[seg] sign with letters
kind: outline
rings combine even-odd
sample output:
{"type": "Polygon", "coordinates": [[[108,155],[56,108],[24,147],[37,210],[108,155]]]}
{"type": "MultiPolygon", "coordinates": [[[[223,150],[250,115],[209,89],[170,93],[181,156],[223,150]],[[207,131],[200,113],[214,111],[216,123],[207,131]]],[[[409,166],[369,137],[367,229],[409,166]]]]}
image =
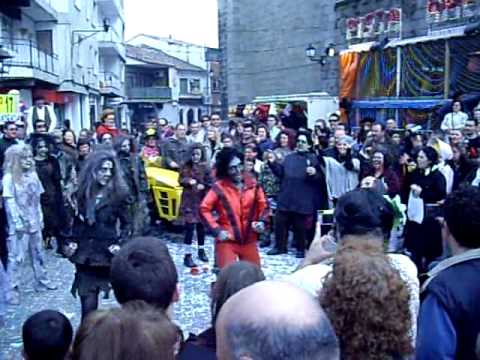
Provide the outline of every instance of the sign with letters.
{"type": "Polygon", "coordinates": [[[3,123],[6,121],[13,121],[17,120],[19,113],[19,95],[12,95],[0,94],[0,122],[3,123]]]}
{"type": "Polygon", "coordinates": [[[346,39],[351,43],[357,43],[369,41],[373,41],[384,35],[390,39],[401,38],[402,8],[393,8],[389,10],[380,9],[367,14],[365,16],[348,18],[346,21],[346,39]]]}

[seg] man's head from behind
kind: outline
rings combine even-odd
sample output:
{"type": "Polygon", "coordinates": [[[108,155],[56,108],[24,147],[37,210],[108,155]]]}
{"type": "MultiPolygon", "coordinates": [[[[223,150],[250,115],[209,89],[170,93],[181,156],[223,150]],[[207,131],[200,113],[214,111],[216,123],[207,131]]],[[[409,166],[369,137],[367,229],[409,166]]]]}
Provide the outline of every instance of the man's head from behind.
{"type": "Polygon", "coordinates": [[[451,193],[445,201],[444,212],[445,221],[442,230],[443,238],[452,246],[452,250],[455,251],[460,247],[466,249],[480,248],[480,241],[478,235],[480,232],[480,188],[472,186],[462,187],[458,190],[451,193]]]}
{"type": "Polygon", "coordinates": [[[142,300],[156,307],[167,310],[170,305],[178,300],[178,294],[177,290],[178,276],[174,263],[166,245],[159,239],[152,237],[140,237],[134,239],[122,248],[112,261],[111,270],[111,281],[113,290],[117,301],[121,304],[134,300],[142,300]]]}
{"type": "Polygon", "coordinates": [[[335,221],[338,233],[341,239],[347,236],[366,236],[378,238],[382,241],[389,237],[394,221],[394,209],[385,199],[382,195],[375,191],[370,189],[357,189],[343,195],[338,201],[335,211],[335,221]]]}
{"type": "Polygon", "coordinates": [[[303,290],[284,282],[264,281],[245,288],[231,297],[222,307],[216,323],[217,345],[217,356],[219,360],[276,360],[339,359],[339,351],[337,338],[327,317],[316,300],[303,290]]]}
{"type": "Polygon", "coordinates": [[[29,317],[23,325],[22,330],[22,334],[24,349],[24,358],[31,360],[39,359],[40,360],[46,359],[61,360],[65,359],[69,351],[73,336],[73,329],[68,319],[62,314],[56,311],[50,310],[43,310],[29,317]]]}

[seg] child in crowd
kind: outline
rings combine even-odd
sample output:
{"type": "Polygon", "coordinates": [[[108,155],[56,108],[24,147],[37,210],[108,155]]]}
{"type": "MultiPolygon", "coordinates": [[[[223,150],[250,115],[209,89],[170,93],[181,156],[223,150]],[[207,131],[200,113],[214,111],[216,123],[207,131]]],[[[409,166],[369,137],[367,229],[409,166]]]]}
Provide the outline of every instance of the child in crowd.
{"type": "Polygon", "coordinates": [[[206,161],[204,149],[201,144],[195,144],[190,148],[191,154],[190,159],[180,170],[179,182],[183,187],[180,214],[185,223],[185,234],[184,243],[187,247],[184,259],[184,265],[188,267],[195,267],[196,265],[192,258],[192,243],[194,232],[196,229],[198,248],[198,258],[203,262],[208,262],[208,258],[204,250],[205,234],[205,230],[201,220],[199,210],[200,204],[212,184],[211,171],[206,161]]]}

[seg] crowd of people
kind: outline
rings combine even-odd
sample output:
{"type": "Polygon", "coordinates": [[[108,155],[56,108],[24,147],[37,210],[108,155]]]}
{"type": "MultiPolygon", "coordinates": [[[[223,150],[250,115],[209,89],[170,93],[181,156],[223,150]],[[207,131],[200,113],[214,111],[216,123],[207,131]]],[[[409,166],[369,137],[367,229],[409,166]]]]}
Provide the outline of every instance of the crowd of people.
{"type": "Polygon", "coordinates": [[[57,254],[67,258],[76,266],[72,294],[81,298],[82,322],[75,334],[64,315],[50,310],[35,314],[23,324],[24,358],[123,359],[426,359],[475,359],[480,349],[480,313],[476,304],[480,291],[476,280],[480,272],[480,169],[480,107],[471,114],[461,113],[461,105],[456,101],[438,130],[430,131],[414,125],[399,129],[395,119],[362,119],[358,129],[349,129],[336,112],[316,121],[313,129],[283,114],[224,120],[218,114],[202,117],[200,122],[170,126],[167,119],[151,118],[142,130],[131,133],[116,128],[114,111],[105,110],[94,133],[84,129],[77,135],[69,128],[47,132],[47,124],[37,118],[31,133],[17,137],[17,123],[6,123],[0,145],[0,159],[3,163],[3,235],[0,287],[7,298],[0,300],[0,319],[4,307],[1,300],[18,305],[24,259],[30,257],[37,291],[56,289],[44,268],[43,251],[55,245],[57,254]],[[155,237],[144,237],[155,214],[148,211],[151,200],[144,165],[153,164],[178,172],[182,193],[179,222],[184,226],[184,266],[194,268],[198,262],[212,262],[219,272],[211,290],[212,327],[185,339],[172,318],[172,308],[179,299],[177,270],[165,244],[155,237]],[[265,281],[259,247],[268,248],[267,256],[287,254],[291,248],[300,262],[298,269],[280,281],[265,281]],[[107,294],[112,289],[121,308],[97,311],[100,292],[107,294]],[[214,254],[204,250],[207,234],[214,236],[214,254]]]}

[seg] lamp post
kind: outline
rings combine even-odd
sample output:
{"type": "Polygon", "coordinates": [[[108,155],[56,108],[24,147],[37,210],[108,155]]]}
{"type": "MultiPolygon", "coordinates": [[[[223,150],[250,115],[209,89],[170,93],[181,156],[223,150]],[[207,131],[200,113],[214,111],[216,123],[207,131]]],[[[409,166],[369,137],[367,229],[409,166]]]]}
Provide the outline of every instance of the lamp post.
{"type": "Polygon", "coordinates": [[[312,61],[320,63],[323,66],[327,64],[327,58],[331,57],[335,57],[337,54],[336,48],[334,43],[330,43],[325,49],[323,55],[319,55],[317,54],[317,50],[313,44],[311,44],[305,49],[305,53],[308,58],[312,61]]]}
{"type": "Polygon", "coordinates": [[[73,30],[72,33],[72,46],[81,42],[87,39],[88,38],[92,37],[98,33],[103,32],[108,32],[111,26],[108,18],[103,18],[102,28],[98,29],[98,28],[94,29],[78,30],[73,30]],[[90,33],[90,35],[83,37],[79,37],[78,41],[75,41],[74,36],[75,33],[90,33]]]}
{"type": "Polygon", "coordinates": [[[5,60],[7,60],[13,58],[13,56],[6,50],[0,45],[0,75],[3,74],[7,74],[9,71],[9,67],[6,63],[5,65],[5,60]]]}

